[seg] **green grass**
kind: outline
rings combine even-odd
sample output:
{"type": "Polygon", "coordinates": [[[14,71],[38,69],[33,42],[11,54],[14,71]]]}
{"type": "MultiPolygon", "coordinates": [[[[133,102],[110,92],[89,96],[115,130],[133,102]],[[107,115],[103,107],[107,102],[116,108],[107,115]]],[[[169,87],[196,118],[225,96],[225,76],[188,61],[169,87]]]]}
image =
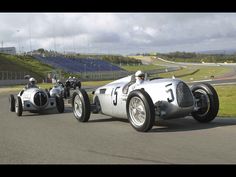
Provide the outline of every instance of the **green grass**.
{"type": "Polygon", "coordinates": [[[155,65],[138,65],[134,66],[128,65],[130,66],[122,66],[120,67],[128,71],[135,71],[139,70],[146,71],[158,69],[162,69],[166,67],[164,67],[155,65]]]}
{"type": "MultiPolygon", "coordinates": [[[[216,77],[222,75],[231,71],[231,69],[227,67],[221,67],[213,66],[211,67],[193,67],[183,68],[180,70],[172,72],[158,74],[159,77],[162,77],[169,78],[173,76],[177,77],[175,78],[179,78],[182,80],[186,81],[203,80],[210,79],[212,75],[213,76],[216,77]],[[194,74],[192,74],[195,70],[196,72],[194,74]],[[187,76],[182,76],[185,75],[187,76]],[[196,71],[198,70],[200,71],[196,71]]],[[[152,76],[153,77],[156,75],[152,76]]]]}
{"type": "Polygon", "coordinates": [[[214,86],[214,87],[216,90],[219,98],[219,102],[220,104],[219,109],[218,116],[227,117],[236,117],[236,101],[235,103],[236,97],[236,85],[228,85],[226,86],[214,86]]]}
{"type": "Polygon", "coordinates": [[[19,56],[3,54],[0,54],[0,70],[3,71],[23,72],[29,73],[33,76],[40,82],[42,78],[44,78],[46,73],[52,70],[54,68],[50,66],[42,63],[34,59],[30,56],[19,56]]]}
{"type": "Polygon", "coordinates": [[[85,86],[101,86],[109,83],[113,81],[114,80],[107,80],[105,81],[89,81],[81,82],[82,87],[85,86]]]}

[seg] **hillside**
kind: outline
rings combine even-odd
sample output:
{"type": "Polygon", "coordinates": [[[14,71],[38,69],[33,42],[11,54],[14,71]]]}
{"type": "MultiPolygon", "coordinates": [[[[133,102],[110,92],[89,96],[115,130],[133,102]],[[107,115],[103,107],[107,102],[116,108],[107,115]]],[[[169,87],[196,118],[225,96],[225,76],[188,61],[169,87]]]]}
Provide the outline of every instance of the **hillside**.
{"type": "Polygon", "coordinates": [[[40,82],[45,77],[46,73],[52,70],[54,68],[48,65],[44,64],[43,64],[38,61],[34,59],[30,56],[17,56],[5,54],[0,54],[0,71],[19,72],[25,73],[29,74],[34,77],[40,82]]]}

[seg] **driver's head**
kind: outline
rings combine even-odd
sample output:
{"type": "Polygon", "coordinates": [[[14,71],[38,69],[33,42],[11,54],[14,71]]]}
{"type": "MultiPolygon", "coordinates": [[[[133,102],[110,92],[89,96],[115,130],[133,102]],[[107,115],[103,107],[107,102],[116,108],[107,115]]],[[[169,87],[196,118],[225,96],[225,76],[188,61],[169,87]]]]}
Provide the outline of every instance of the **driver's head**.
{"type": "Polygon", "coordinates": [[[135,73],[135,75],[136,79],[143,80],[144,80],[145,76],[145,73],[143,71],[139,70],[135,73]]]}
{"type": "Polygon", "coordinates": [[[29,80],[29,82],[33,85],[37,84],[36,83],[36,82],[35,78],[31,77],[29,80]]]}

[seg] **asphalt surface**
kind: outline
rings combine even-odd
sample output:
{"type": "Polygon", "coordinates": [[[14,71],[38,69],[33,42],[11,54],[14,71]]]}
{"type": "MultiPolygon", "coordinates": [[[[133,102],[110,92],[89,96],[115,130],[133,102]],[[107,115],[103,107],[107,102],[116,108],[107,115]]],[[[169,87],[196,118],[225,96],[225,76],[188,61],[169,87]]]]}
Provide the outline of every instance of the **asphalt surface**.
{"type": "Polygon", "coordinates": [[[232,164],[236,163],[236,118],[217,118],[209,124],[200,124],[190,117],[166,121],[160,121],[150,132],[142,133],[135,131],[131,126],[127,120],[114,118],[97,114],[92,114],[88,123],[79,123],[73,116],[70,105],[66,105],[65,113],[60,114],[53,110],[40,115],[38,114],[23,112],[23,117],[17,117],[14,112],[9,112],[8,95],[0,94],[0,163],[3,164],[209,164],[232,164]]]}

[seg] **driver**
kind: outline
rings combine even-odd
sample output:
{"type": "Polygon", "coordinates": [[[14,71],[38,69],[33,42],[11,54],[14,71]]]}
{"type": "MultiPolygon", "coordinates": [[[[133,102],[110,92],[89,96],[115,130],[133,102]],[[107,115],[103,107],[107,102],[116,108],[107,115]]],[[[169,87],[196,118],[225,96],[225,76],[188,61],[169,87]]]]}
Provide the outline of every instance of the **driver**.
{"type": "Polygon", "coordinates": [[[136,85],[142,84],[144,82],[145,74],[143,71],[139,70],[135,73],[136,85]]]}
{"type": "Polygon", "coordinates": [[[57,80],[57,84],[62,86],[63,88],[64,86],[64,84],[59,80],[57,80]]]}
{"type": "Polygon", "coordinates": [[[143,83],[145,79],[145,73],[143,71],[139,70],[135,73],[135,83],[130,86],[129,91],[129,92],[133,90],[139,85],[143,83]]]}
{"type": "Polygon", "coordinates": [[[29,82],[25,87],[26,89],[31,88],[38,88],[38,86],[36,86],[36,82],[35,78],[31,77],[29,80],[29,82]]]}

